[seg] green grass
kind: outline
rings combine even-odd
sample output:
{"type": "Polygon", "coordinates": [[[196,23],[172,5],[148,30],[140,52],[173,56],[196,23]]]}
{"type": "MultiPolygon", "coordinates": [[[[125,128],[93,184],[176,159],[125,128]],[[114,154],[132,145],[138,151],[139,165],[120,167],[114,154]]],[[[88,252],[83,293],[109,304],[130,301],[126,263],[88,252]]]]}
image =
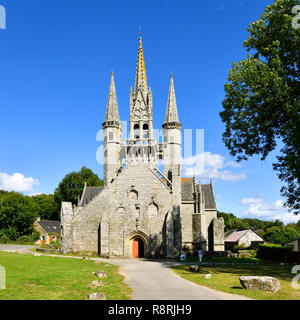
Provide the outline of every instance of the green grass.
{"type": "Polygon", "coordinates": [[[118,273],[118,267],[105,263],[97,264],[93,261],[83,261],[78,259],[28,255],[0,252],[0,264],[6,268],[6,290],[0,290],[0,300],[84,300],[91,292],[103,292],[106,296],[108,300],[130,300],[131,289],[124,283],[124,277],[118,273]],[[94,289],[86,287],[94,280],[98,278],[92,273],[102,269],[108,275],[107,279],[103,279],[104,286],[94,289]]]}
{"type": "MultiPolygon", "coordinates": [[[[204,256],[202,260],[202,262],[206,262],[229,263],[248,263],[265,262],[262,260],[254,257],[244,258],[235,258],[219,257],[209,258],[204,256]]],[[[186,262],[190,262],[199,263],[199,258],[194,256],[187,256],[186,258],[186,262]]],[[[179,259],[178,262],[180,261],[179,259]]]]}
{"type": "Polygon", "coordinates": [[[194,273],[189,271],[189,266],[185,265],[180,265],[172,267],[173,271],[182,277],[199,285],[205,286],[213,289],[230,293],[235,294],[243,295],[253,299],[262,300],[300,300],[300,289],[296,290],[291,287],[292,279],[295,275],[291,274],[292,265],[285,265],[281,266],[277,264],[259,265],[239,265],[232,266],[226,265],[211,267],[201,267],[200,273],[194,273]],[[244,290],[239,281],[239,276],[243,275],[260,276],[271,276],[275,277],[280,281],[281,287],[280,291],[275,293],[250,290],[244,290]],[[204,274],[206,274],[209,273],[213,276],[209,279],[204,279],[204,274]]]}

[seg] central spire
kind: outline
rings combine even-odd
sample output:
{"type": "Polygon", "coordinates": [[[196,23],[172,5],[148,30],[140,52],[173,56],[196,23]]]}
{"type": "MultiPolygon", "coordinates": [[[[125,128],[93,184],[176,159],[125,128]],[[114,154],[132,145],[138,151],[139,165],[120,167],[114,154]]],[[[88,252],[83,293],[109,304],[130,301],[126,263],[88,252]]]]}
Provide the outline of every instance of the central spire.
{"type": "Polygon", "coordinates": [[[147,94],[148,90],[147,80],[145,63],[144,58],[144,56],[142,44],[142,38],[140,35],[139,40],[139,44],[138,55],[136,71],[135,88],[134,90],[136,94],[139,88],[141,89],[143,93],[147,94]]]}

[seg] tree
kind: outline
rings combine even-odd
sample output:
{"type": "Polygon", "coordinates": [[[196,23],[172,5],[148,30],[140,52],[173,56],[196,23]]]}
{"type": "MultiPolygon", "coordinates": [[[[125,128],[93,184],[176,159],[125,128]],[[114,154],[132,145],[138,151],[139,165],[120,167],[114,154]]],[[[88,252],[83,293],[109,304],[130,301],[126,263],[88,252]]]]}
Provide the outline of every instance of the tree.
{"type": "Polygon", "coordinates": [[[32,197],[32,198],[36,206],[36,210],[38,215],[41,219],[50,220],[59,220],[59,209],[57,204],[54,198],[54,195],[50,195],[42,194],[32,197]]]}
{"type": "Polygon", "coordinates": [[[225,232],[231,230],[241,230],[250,229],[250,225],[243,219],[238,218],[231,213],[227,214],[229,213],[219,212],[218,210],[218,217],[223,217],[225,226],[225,232]]]}
{"type": "Polygon", "coordinates": [[[103,186],[103,180],[99,179],[98,175],[94,174],[92,170],[85,167],[82,167],[80,171],[76,172],[72,172],[66,175],[59,184],[55,191],[54,196],[55,201],[60,209],[61,201],[71,202],[76,205],[78,201],[78,196],[82,194],[84,188],[84,184],[86,181],[87,186],[103,186]]]}
{"type": "Polygon", "coordinates": [[[13,240],[14,240],[21,236],[26,235],[31,235],[34,230],[34,222],[37,217],[36,211],[36,207],[33,200],[29,197],[18,193],[12,192],[4,194],[0,197],[0,237],[4,235],[13,240]]]}
{"type": "Polygon", "coordinates": [[[259,20],[251,23],[248,29],[250,34],[244,45],[249,53],[247,59],[233,64],[229,73],[228,82],[225,86],[225,98],[223,102],[223,110],[220,114],[226,128],[223,134],[223,141],[237,161],[247,160],[254,155],[260,155],[262,160],[266,159],[269,153],[277,148],[280,141],[283,145],[274,167],[283,183],[281,193],[286,199],[285,205],[298,214],[300,207],[300,72],[300,31],[292,28],[292,8],[297,4],[297,0],[275,0],[274,4],[267,7],[259,20]]]}
{"type": "Polygon", "coordinates": [[[276,244],[285,245],[290,242],[294,241],[296,239],[300,236],[300,233],[292,227],[287,226],[283,226],[277,227],[279,226],[275,226],[273,227],[267,228],[263,235],[264,240],[268,241],[268,242],[276,244]]]}

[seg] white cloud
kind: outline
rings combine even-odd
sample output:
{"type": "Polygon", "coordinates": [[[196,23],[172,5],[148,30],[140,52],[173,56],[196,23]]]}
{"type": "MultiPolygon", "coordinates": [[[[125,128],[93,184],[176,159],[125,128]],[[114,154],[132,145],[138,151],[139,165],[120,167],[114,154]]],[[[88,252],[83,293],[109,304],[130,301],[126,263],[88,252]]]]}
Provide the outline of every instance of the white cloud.
{"type": "Polygon", "coordinates": [[[264,219],[274,220],[278,219],[282,221],[286,224],[286,223],[297,222],[299,219],[299,217],[288,211],[288,209],[283,206],[283,201],[279,200],[272,202],[266,202],[261,198],[245,198],[241,200],[241,204],[249,206],[243,213],[243,216],[251,217],[266,220],[264,219]]]}
{"type": "Polygon", "coordinates": [[[39,184],[39,180],[31,177],[26,178],[23,174],[19,173],[15,173],[12,175],[10,175],[6,173],[1,173],[0,171],[0,189],[8,191],[25,192],[33,192],[34,190],[34,186],[38,186],[39,184]]]}
{"type": "Polygon", "coordinates": [[[213,154],[210,152],[203,152],[203,153],[196,155],[192,157],[182,159],[182,175],[187,177],[191,177],[195,176],[201,179],[218,179],[224,181],[237,181],[246,178],[245,173],[235,173],[225,168],[234,167],[236,168],[242,166],[231,161],[227,162],[225,158],[218,154],[213,154]]]}
{"type": "Polygon", "coordinates": [[[262,200],[264,199],[257,198],[259,199],[253,198],[244,198],[243,200],[242,198],[241,204],[248,205],[249,203],[249,205],[261,203],[265,202],[262,200]]]}
{"type": "Polygon", "coordinates": [[[42,195],[42,193],[36,192],[35,193],[31,193],[27,195],[30,197],[34,197],[37,196],[42,195]]]}

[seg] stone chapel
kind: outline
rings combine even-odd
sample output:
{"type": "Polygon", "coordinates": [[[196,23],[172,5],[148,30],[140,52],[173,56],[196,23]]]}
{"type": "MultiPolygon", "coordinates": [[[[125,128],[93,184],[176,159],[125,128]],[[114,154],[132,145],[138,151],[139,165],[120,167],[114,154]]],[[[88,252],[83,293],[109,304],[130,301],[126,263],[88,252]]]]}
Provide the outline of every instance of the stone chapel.
{"type": "Polygon", "coordinates": [[[151,258],[157,257],[172,258],[186,252],[192,253],[198,250],[224,251],[224,222],[222,218],[217,218],[217,211],[212,184],[197,184],[194,178],[181,178],[181,160],[182,150],[181,133],[182,125],[179,120],[175,93],[173,76],[171,76],[165,119],[162,126],[163,134],[162,144],[153,135],[153,115],[152,90],[148,87],[142,41],[140,36],[134,89],[130,88],[130,102],[129,139],[121,140],[122,127],[119,116],[117,97],[113,72],[111,78],[105,117],[102,127],[104,134],[104,187],[85,187],[76,207],[68,202],[63,202],[61,208],[61,253],[93,252],[103,257],[134,258],[151,258]],[[162,173],[158,168],[158,159],[162,159],[164,169],[162,173]]]}

